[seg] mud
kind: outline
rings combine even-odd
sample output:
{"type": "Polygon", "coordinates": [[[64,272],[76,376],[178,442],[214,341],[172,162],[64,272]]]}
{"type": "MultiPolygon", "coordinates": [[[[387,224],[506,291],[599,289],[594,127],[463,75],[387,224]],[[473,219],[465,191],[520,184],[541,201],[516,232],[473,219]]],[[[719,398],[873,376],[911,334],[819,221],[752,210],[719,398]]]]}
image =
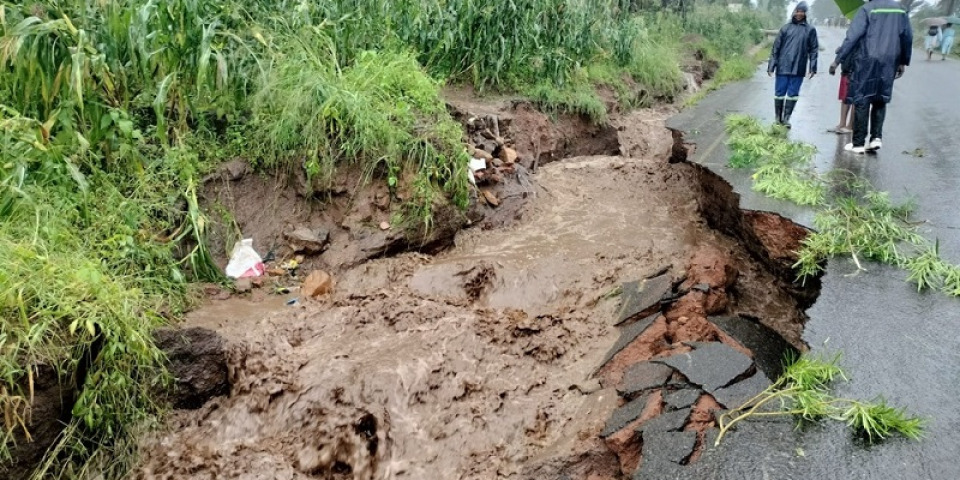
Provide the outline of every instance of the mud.
{"type": "Polygon", "coordinates": [[[224,339],[214,331],[199,326],[185,329],[163,329],[155,332],[155,339],[158,347],[166,353],[168,370],[175,380],[175,385],[168,400],[174,408],[197,409],[213,397],[227,394],[229,390],[227,366],[224,339]]]}
{"type": "MultiPolygon", "coordinates": [[[[275,301],[274,313],[198,315],[187,323],[215,328],[226,337],[231,395],[214,399],[196,411],[175,411],[162,429],[143,440],[142,460],[132,479],[193,479],[554,478],[623,479],[643,463],[643,441],[632,429],[666,411],[663,395],[688,385],[678,373],[649,398],[642,417],[604,441],[598,435],[621,400],[616,392],[626,368],[637,362],[691,351],[691,342],[720,341],[748,354],[745,348],[709,322],[709,314],[750,315],[802,348],[803,302],[813,296],[781,271],[791,239],[754,232],[766,217],[744,215],[735,196],[716,175],[677,157],[685,147],[662,123],[664,112],[638,112],[605,128],[580,130],[601,152],[609,145],[630,156],[592,156],[556,159],[584,147],[582,137],[568,143],[548,141],[553,131],[532,125],[546,118],[519,103],[505,102],[497,107],[469,105],[460,109],[476,117],[491,108],[526,163],[538,170],[532,192],[518,208],[515,224],[459,231],[450,249],[433,257],[412,253],[337,266],[337,289],[331,296],[287,306],[275,301]],[[675,290],[650,328],[607,363],[600,363],[619,335],[617,289],[622,283],[652,276],[666,265],[677,278],[675,290]]],[[[697,458],[717,404],[709,395],[701,395],[681,428],[699,432],[696,449],[684,462],[697,458]]],[[[269,193],[256,177],[242,176],[257,193],[275,195],[303,221],[334,214],[296,208],[295,187],[279,187],[286,194],[269,193]]],[[[345,232],[332,229],[331,246],[345,232]]]]}
{"type": "MultiPolygon", "coordinates": [[[[24,421],[29,433],[29,438],[19,426],[10,426],[14,444],[10,447],[10,458],[0,461],[0,478],[21,479],[29,478],[30,474],[42,459],[48,448],[52,446],[59,437],[65,423],[69,420],[75,391],[64,381],[59,378],[52,367],[42,366],[34,372],[32,394],[27,384],[22,386],[25,395],[31,398],[32,406],[28,411],[17,407],[16,411],[24,421]]],[[[15,410],[8,406],[7,414],[13,414],[15,410]]]]}

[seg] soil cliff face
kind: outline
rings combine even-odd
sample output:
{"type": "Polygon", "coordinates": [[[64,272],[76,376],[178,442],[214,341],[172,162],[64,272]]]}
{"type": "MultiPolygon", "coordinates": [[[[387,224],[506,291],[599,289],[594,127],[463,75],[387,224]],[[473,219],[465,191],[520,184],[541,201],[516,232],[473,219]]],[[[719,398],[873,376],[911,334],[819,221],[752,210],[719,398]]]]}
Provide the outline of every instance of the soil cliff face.
{"type": "MultiPolygon", "coordinates": [[[[761,356],[728,318],[747,319],[746,327],[778,336],[784,348],[802,348],[803,309],[817,296],[816,284],[795,285],[789,267],[791,250],[807,232],[770,213],[741,211],[730,187],[710,171],[684,161],[683,139],[662,126],[667,112],[643,111],[612,121],[608,129],[590,127],[598,152],[575,140],[590,156],[548,159],[530,148],[544,132],[521,126],[534,123],[522,104],[479,107],[466,103],[456,109],[488,130],[492,120],[503,141],[473,148],[516,148],[515,172],[479,187],[508,202],[509,219],[457,232],[450,247],[435,256],[384,250],[369,260],[336,263],[334,292],[314,300],[302,298],[293,306],[276,306],[273,314],[240,315],[216,320],[198,314],[188,325],[217,329],[226,339],[230,394],[209,401],[197,411],[175,411],[161,430],[144,439],[142,459],[133,479],[192,479],[555,478],[624,479],[639,469],[673,468],[697,459],[713,424],[712,411],[733,400],[732,387],[752,388],[763,373],[761,356]],[[727,366],[728,378],[717,380],[670,360],[702,356],[727,366]],[[646,370],[657,372],[651,385],[637,384],[646,370]],[[657,445],[683,445],[672,458],[657,445]],[[511,196],[509,188],[521,188],[524,193],[511,196]],[[624,313],[631,304],[641,310],[624,313]],[[614,137],[617,156],[609,148],[614,137]]],[[[345,245],[364,242],[352,228],[330,235],[330,246],[311,261],[332,266],[345,245]]],[[[296,221],[319,228],[333,213],[292,206],[296,221]]],[[[478,218],[496,218],[506,204],[477,203],[478,218]]],[[[304,198],[288,197],[288,206],[302,203],[304,198]]],[[[254,302],[266,295],[254,290],[254,302]]]]}

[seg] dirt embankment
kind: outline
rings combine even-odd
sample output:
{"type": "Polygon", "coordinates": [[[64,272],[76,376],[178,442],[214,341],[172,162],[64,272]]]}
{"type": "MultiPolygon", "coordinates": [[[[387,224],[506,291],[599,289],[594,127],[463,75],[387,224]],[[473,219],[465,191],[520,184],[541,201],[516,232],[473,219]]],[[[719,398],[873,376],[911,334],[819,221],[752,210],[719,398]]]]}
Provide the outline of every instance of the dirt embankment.
{"type": "Polygon", "coordinates": [[[790,348],[802,348],[803,309],[816,297],[818,285],[796,286],[788,269],[790,251],[807,232],[770,213],[740,211],[735,193],[717,175],[685,161],[683,138],[662,126],[669,111],[637,111],[603,126],[562,118],[553,121],[523,103],[488,104],[471,98],[452,103],[478,148],[490,154],[496,181],[479,182],[473,227],[448,238],[453,246],[433,257],[411,252],[389,257],[391,247],[368,248],[362,229],[379,221],[375,192],[365,201],[336,197],[322,209],[298,197],[294,185],[276,187],[253,175],[216,180],[207,192],[225,205],[246,205],[235,213],[237,222],[262,245],[285,242],[283,233],[298,224],[330,229],[330,247],[311,261],[336,273],[336,288],[328,296],[275,307],[275,314],[198,314],[188,324],[214,328],[225,336],[231,391],[194,411],[174,411],[164,428],[144,440],[142,461],[133,479],[210,479],[551,478],[626,479],[639,469],[679,469],[702,453],[713,424],[713,411],[760,383],[772,358],[790,348]],[[755,340],[773,332],[781,345],[764,351],[755,340]],[[518,154],[511,173],[498,153],[506,147],[518,154]],[[697,362],[727,366],[711,376],[695,368],[697,362]],[[479,200],[483,189],[496,196],[498,205],[479,200]]]}

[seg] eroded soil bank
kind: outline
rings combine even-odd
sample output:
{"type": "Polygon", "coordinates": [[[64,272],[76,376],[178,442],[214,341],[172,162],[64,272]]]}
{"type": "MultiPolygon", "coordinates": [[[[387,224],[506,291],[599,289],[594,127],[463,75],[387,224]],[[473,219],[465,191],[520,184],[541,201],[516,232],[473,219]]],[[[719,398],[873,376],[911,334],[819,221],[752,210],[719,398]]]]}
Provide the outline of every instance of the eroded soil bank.
{"type": "MultiPolygon", "coordinates": [[[[683,141],[662,125],[668,111],[638,111],[600,127],[583,124],[574,136],[583,153],[563,141],[544,142],[539,133],[571,125],[530,127],[541,120],[519,103],[489,111],[465,101],[457,107],[465,119],[495,116],[519,155],[515,172],[491,187],[501,201],[512,184],[522,186],[508,219],[457,232],[452,247],[435,256],[412,253],[363,260],[339,255],[353,246],[332,247],[313,261],[335,272],[336,286],[332,294],[286,307],[278,300],[268,314],[229,307],[251,299],[213,301],[218,314],[197,313],[186,325],[212,328],[225,337],[230,392],[194,410],[174,411],[164,428],[144,440],[141,461],[132,479],[203,479],[560,478],[620,479],[695,462],[713,425],[712,412],[773,376],[767,360],[802,345],[803,311],[817,296],[819,285],[797,286],[789,273],[790,252],[807,232],[773,214],[740,211],[730,186],[708,170],[683,161],[683,141]],[[756,347],[756,332],[774,332],[783,345],[767,352],[756,347]],[[693,364],[721,357],[725,372],[704,372],[693,364]],[[560,156],[571,152],[601,155],[547,159],[545,142],[560,156]]],[[[505,205],[478,204],[483,218],[495,218],[505,205]]],[[[327,221],[300,210],[301,222],[327,221]]],[[[349,228],[337,233],[351,239],[349,228]]],[[[282,235],[283,225],[268,235],[282,235]]]]}

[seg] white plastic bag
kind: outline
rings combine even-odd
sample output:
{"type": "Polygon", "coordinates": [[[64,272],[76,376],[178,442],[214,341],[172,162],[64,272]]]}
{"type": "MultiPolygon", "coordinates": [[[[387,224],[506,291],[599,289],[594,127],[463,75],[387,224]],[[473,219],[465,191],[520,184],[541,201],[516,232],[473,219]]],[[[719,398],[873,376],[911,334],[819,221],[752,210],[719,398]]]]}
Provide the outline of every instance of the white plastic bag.
{"type": "Polygon", "coordinates": [[[244,239],[235,244],[230,260],[226,268],[226,275],[231,278],[256,277],[263,275],[265,271],[265,267],[260,256],[253,248],[253,239],[244,239]]]}

